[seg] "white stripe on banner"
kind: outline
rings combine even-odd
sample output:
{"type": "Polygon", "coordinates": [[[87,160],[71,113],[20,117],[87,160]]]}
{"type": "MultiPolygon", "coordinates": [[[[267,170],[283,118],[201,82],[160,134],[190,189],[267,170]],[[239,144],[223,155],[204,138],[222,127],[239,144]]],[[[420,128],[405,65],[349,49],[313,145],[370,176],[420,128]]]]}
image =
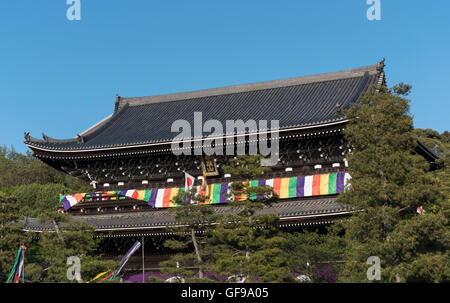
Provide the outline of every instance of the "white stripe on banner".
{"type": "Polygon", "coordinates": [[[136,190],[127,190],[126,194],[124,195],[127,197],[132,197],[132,196],[135,191],[136,190]]]}
{"type": "Polygon", "coordinates": [[[164,189],[158,189],[157,194],[156,200],[155,203],[155,207],[158,208],[162,208],[163,206],[164,189]]]}
{"type": "Polygon", "coordinates": [[[305,176],[304,192],[304,196],[312,196],[312,192],[313,176],[305,176]]]}
{"type": "Polygon", "coordinates": [[[349,183],[349,181],[351,178],[350,174],[349,173],[345,173],[344,178],[344,189],[346,188],[349,183]]]}
{"type": "Polygon", "coordinates": [[[69,195],[70,196],[66,196],[67,201],[68,200],[71,207],[78,203],[78,202],[74,197],[69,195]]]}

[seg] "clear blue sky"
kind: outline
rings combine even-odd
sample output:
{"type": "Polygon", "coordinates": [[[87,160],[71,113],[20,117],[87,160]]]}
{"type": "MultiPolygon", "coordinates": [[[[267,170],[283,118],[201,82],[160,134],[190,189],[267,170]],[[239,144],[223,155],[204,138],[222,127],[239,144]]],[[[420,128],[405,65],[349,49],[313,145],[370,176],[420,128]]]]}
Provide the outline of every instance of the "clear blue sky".
{"type": "Polygon", "coordinates": [[[171,93],[292,77],[340,70],[373,64],[385,56],[388,85],[402,81],[413,85],[411,111],[414,116],[415,127],[436,129],[440,132],[449,129],[450,77],[450,1],[381,0],[381,21],[368,21],[366,17],[367,0],[326,0],[304,1],[226,0],[164,1],[142,0],[81,0],[81,21],[70,21],[66,19],[67,0],[2,0],[0,4],[0,77],[1,127],[0,144],[13,145],[20,153],[28,150],[23,143],[23,131],[30,131],[32,136],[40,138],[42,132],[53,138],[72,138],[113,112],[115,93],[127,97],[171,93]]]}

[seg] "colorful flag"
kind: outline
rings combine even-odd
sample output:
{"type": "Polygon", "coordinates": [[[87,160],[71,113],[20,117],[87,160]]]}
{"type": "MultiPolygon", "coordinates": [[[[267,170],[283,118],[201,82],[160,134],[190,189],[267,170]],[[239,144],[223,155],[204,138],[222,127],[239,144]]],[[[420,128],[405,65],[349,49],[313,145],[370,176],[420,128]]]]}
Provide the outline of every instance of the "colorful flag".
{"type": "Polygon", "coordinates": [[[120,263],[118,269],[115,270],[113,275],[110,278],[110,280],[114,279],[120,272],[123,267],[131,256],[132,255],[133,255],[136,250],[140,248],[141,244],[139,241],[136,241],[126,254],[125,254],[120,263]]]}
{"type": "Polygon", "coordinates": [[[23,268],[24,264],[24,256],[26,248],[25,246],[21,246],[18,251],[14,265],[6,282],[7,283],[11,283],[9,282],[15,283],[19,283],[19,279],[22,273],[23,268]]]}

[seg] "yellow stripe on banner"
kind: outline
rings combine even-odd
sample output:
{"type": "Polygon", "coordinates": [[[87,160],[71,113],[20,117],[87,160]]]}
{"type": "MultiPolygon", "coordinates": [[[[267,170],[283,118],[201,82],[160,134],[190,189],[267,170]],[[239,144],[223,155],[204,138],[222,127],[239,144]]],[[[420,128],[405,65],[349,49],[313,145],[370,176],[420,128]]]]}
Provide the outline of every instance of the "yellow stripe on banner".
{"type": "Polygon", "coordinates": [[[87,282],[85,283],[90,283],[101,277],[107,273],[109,272],[107,271],[102,273],[101,273],[94,277],[94,278],[87,282]]]}
{"type": "Polygon", "coordinates": [[[330,174],[322,174],[320,178],[320,195],[327,195],[328,193],[329,175],[330,174]]]}
{"type": "MultiPolygon", "coordinates": [[[[113,196],[114,195],[114,191],[107,191],[106,194],[110,196],[113,196]]],[[[109,197],[110,200],[116,200],[116,197],[109,197]]]]}
{"type": "Polygon", "coordinates": [[[145,194],[145,190],[140,190],[136,191],[138,192],[138,198],[136,199],[140,200],[144,200],[145,194]]]}
{"type": "Polygon", "coordinates": [[[279,198],[288,198],[289,194],[289,178],[282,178],[281,181],[280,191],[280,195],[279,198]]]}
{"type": "Polygon", "coordinates": [[[207,185],[207,189],[206,193],[207,199],[205,200],[205,204],[212,204],[213,187],[213,184],[209,184],[207,185]]]}
{"type": "Polygon", "coordinates": [[[172,202],[172,201],[178,194],[179,188],[172,188],[171,191],[170,198],[169,207],[175,207],[177,206],[176,203],[172,202]]]}

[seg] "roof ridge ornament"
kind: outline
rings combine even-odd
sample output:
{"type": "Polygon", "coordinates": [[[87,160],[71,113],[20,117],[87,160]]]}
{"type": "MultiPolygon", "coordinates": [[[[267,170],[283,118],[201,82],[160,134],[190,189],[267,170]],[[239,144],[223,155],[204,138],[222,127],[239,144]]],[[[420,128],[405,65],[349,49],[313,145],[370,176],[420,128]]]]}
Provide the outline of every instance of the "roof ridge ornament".
{"type": "Polygon", "coordinates": [[[118,110],[121,98],[119,95],[119,94],[116,93],[116,97],[115,104],[114,112],[118,112],[116,111],[118,110]]]}
{"type": "Polygon", "coordinates": [[[384,70],[385,64],[385,58],[383,57],[381,61],[377,63],[377,67],[376,67],[378,72],[382,72],[384,70]]]}
{"type": "Polygon", "coordinates": [[[84,143],[84,137],[79,134],[77,134],[77,143],[80,144],[84,143]]]}
{"type": "Polygon", "coordinates": [[[30,141],[31,136],[30,138],[30,132],[28,132],[24,131],[24,137],[26,141],[26,142],[30,141]]]}

